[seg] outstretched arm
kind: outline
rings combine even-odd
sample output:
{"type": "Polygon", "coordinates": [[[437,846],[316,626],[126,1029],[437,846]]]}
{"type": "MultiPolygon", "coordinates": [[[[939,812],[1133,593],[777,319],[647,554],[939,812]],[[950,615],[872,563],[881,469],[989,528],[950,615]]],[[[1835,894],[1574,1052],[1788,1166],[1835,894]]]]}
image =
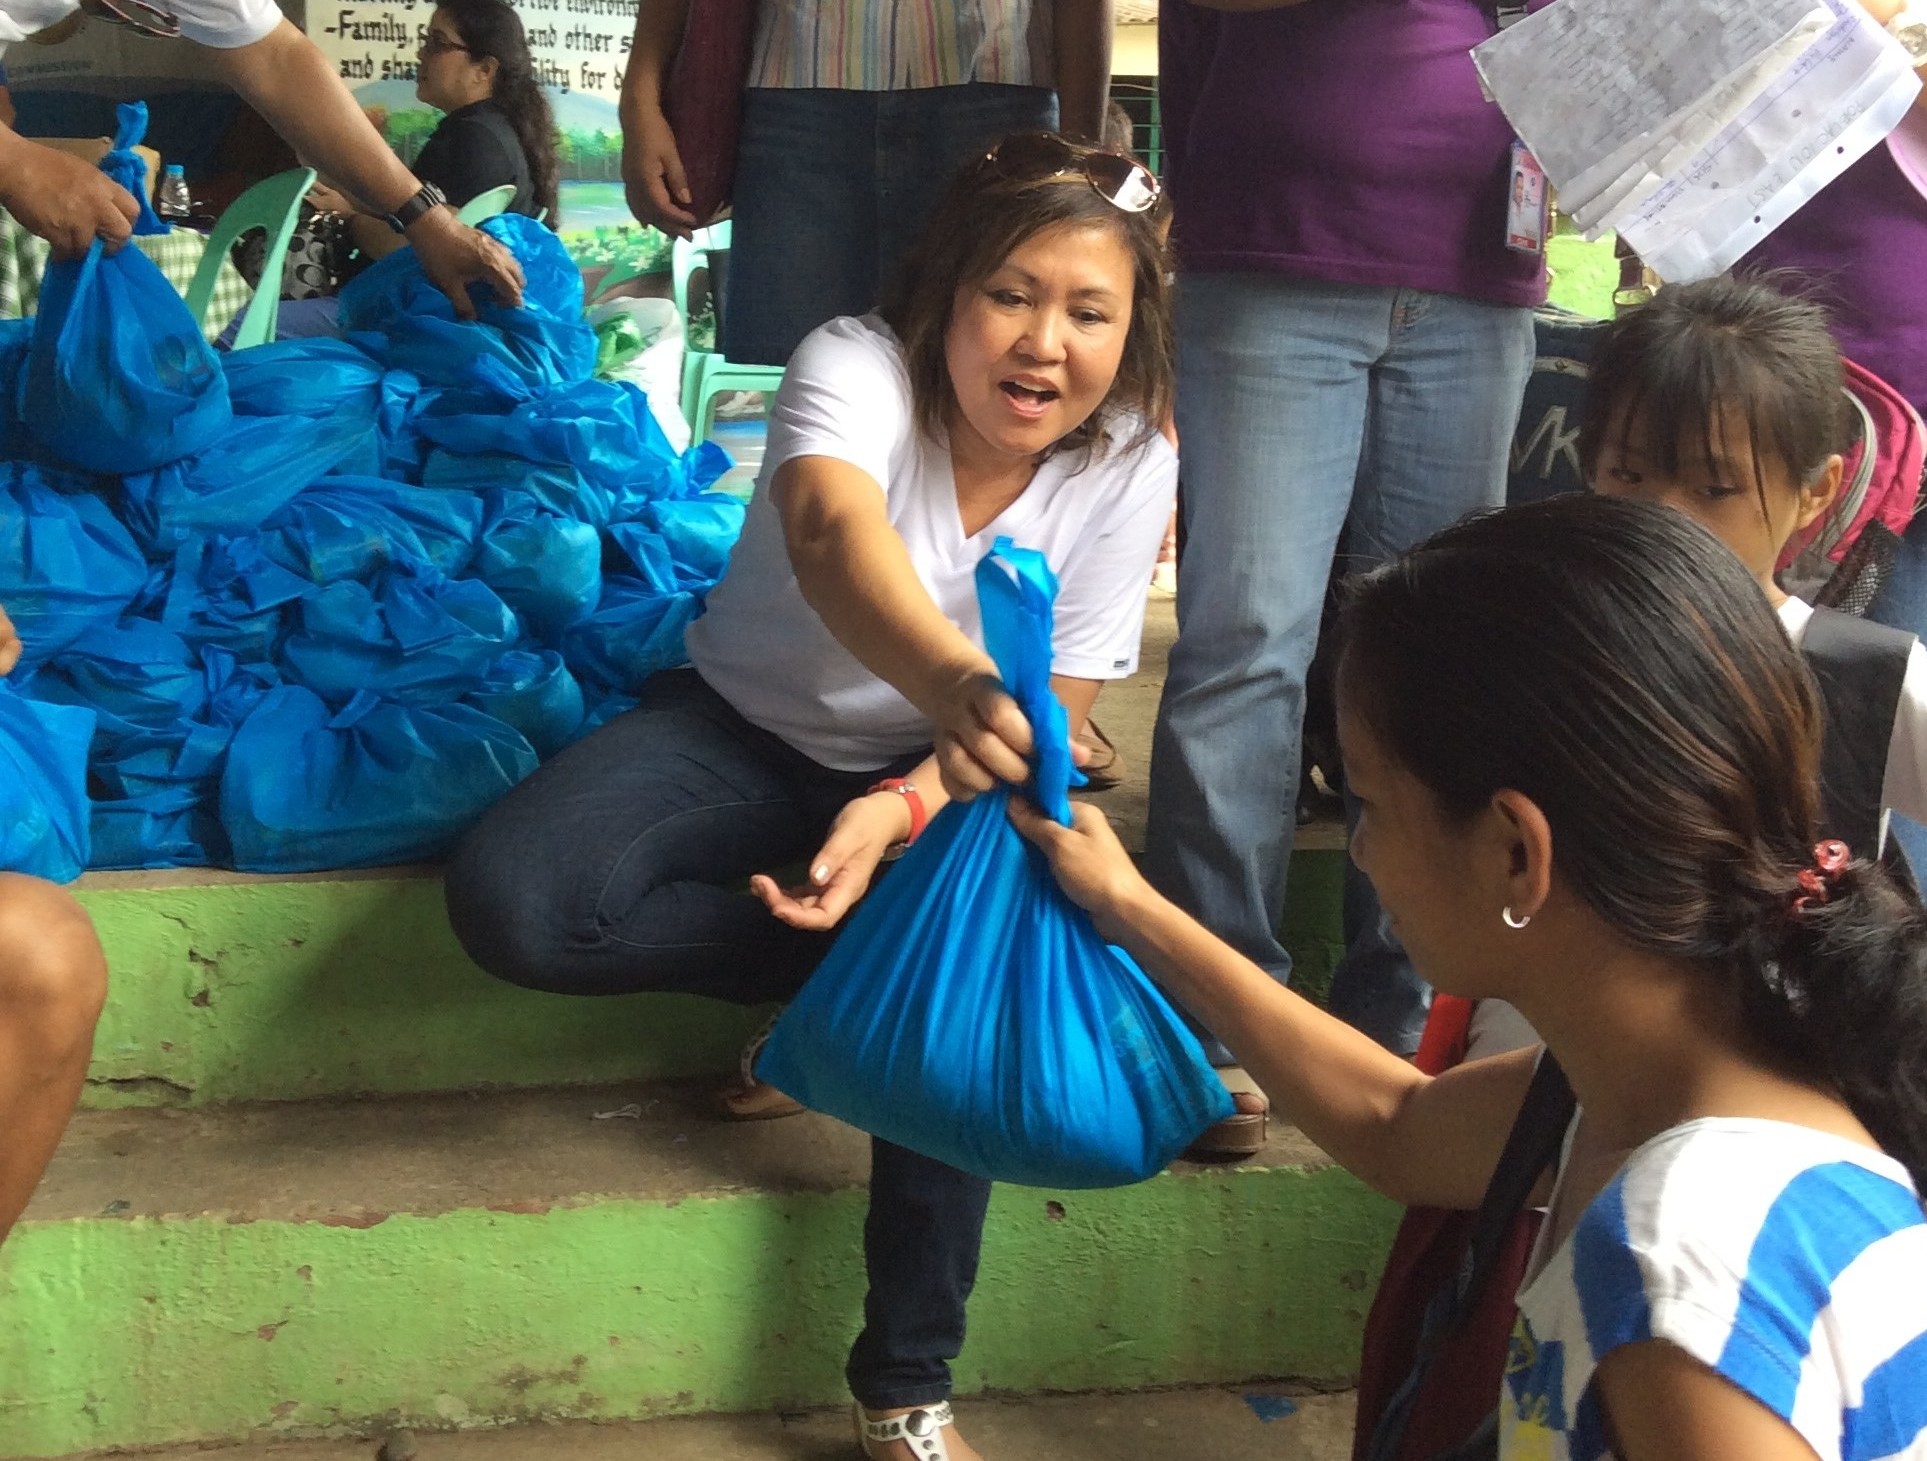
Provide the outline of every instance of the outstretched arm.
{"type": "Polygon", "coordinates": [[[1091,912],[1102,933],[1125,948],[1226,1044],[1283,1113],[1333,1158],[1383,1193],[1407,1204],[1469,1209],[1478,1206],[1531,1079],[1535,1053],[1524,1051],[1468,1064],[1433,1079],[1291,991],[1225,944],[1148,886],[1100,811],[1076,803],[1073,827],[1065,828],[1013,799],[1010,815],[1020,830],[1043,849],[1068,896],[1091,912]]]}
{"type": "MultiPolygon", "coordinates": [[[[284,19],[262,39],[233,49],[207,48],[226,81],[265,117],[302,158],[378,216],[392,213],[416,193],[421,183],[383,141],[325,57],[307,36],[284,19]]],[[[407,234],[430,281],[450,297],[457,313],[467,319],[475,314],[465,288],[473,282],[487,285],[503,305],[520,304],[523,279],[517,260],[496,239],[460,223],[451,207],[431,209],[408,228],[407,234]]]]}

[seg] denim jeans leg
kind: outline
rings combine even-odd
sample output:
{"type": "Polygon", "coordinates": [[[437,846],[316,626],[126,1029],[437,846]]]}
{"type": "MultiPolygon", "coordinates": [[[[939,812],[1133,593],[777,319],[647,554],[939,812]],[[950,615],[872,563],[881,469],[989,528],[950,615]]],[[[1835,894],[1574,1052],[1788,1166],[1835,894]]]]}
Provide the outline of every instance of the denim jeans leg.
{"type": "Polygon", "coordinates": [[[966,1304],[975,1281],[990,1182],[873,1137],[870,1205],[865,1227],[865,1256],[869,1287],[865,1303],[865,1326],[849,1354],[845,1375],[854,1397],[869,1410],[933,1404],[951,1395],[950,1361],[962,1350],[966,1304]]]}
{"type": "Polygon", "coordinates": [[[879,292],[890,284],[895,270],[959,168],[1010,133],[1054,129],[1058,118],[1055,93],[1047,88],[974,82],[960,85],[880,93],[875,144],[876,190],[876,286],[879,292]]]}
{"type": "Polygon", "coordinates": [[[1284,982],[1290,974],[1290,958],[1277,937],[1295,825],[1305,678],[1315,645],[1335,545],[1349,509],[1366,409],[1369,369],[1383,348],[1392,290],[1299,282],[1270,274],[1186,275],[1177,312],[1178,404],[1185,544],[1178,585],[1179,636],[1172,652],[1154,736],[1145,865],[1152,882],[1234,947],[1284,982]]]}
{"type": "Polygon", "coordinates": [[[878,94],[825,88],[747,88],[732,201],[733,218],[729,285],[721,319],[720,348],[734,362],[782,366],[806,334],[834,316],[864,313],[876,304],[877,238],[872,222],[878,206],[873,152],[878,94]]]}
{"type": "Polygon", "coordinates": [[[690,669],[656,676],[645,685],[639,705],[554,758],[489,810],[460,844],[445,874],[445,895],[452,927],[473,959],[498,978],[548,992],[594,995],[655,991],[695,993],[746,1004],[785,997],[801,984],[828,946],[830,935],[793,929],[775,919],[743,886],[745,878],[814,852],[841,802],[861,793],[866,778],[824,769],[742,718],[690,669]]]}
{"type": "MultiPolygon", "coordinates": [[[[1888,579],[1866,613],[1869,619],[1927,638],[1927,511],[1915,517],[1902,539],[1888,579]]],[[[1927,828],[1898,812],[1890,816],[1889,837],[1897,839],[1917,877],[1927,878],[1927,828]]]]}
{"type": "MultiPolygon", "coordinates": [[[[1449,295],[1400,291],[1395,302],[1390,347],[1373,373],[1371,403],[1352,514],[1347,570],[1364,570],[1385,562],[1470,512],[1503,503],[1508,453],[1535,350],[1531,310],[1493,305],[1449,295]]],[[[1416,1051],[1431,994],[1393,935],[1368,880],[1348,861],[1343,905],[1347,947],[1332,981],[1330,1008],[1337,1014],[1401,1055],[1416,1051]]],[[[1348,798],[1348,827],[1356,814],[1348,798]]]]}

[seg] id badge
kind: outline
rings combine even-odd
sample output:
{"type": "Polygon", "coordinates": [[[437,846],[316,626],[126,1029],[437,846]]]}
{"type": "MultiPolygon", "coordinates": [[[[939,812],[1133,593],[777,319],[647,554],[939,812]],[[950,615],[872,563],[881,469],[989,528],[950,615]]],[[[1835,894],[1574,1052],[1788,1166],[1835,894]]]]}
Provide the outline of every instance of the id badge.
{"type": "Polygon", "coordinates": [[[1512,146],[1505,243],[1509,250],[1532,255],[1544,255],[1548,230],[1548,191],[1546,177],[1541,167],[1522,141],[1515,140],[1512,146]]]}

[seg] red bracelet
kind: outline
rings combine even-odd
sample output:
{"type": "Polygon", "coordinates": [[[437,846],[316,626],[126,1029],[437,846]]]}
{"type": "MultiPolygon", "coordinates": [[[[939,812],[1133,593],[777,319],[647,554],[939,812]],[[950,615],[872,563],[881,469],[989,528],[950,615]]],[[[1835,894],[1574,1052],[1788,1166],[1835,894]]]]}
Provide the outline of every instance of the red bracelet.
{"type": "Polygon", "coordinates": [[[869,787],[867,793],[892,792],[900,794],[905,800],[910,812],[911,826],[903,845],[907,846],[914,843],[927,825],[927,815],[924,803],[918,790],[912,782],[904,778],[886,778],[869,787]]]}

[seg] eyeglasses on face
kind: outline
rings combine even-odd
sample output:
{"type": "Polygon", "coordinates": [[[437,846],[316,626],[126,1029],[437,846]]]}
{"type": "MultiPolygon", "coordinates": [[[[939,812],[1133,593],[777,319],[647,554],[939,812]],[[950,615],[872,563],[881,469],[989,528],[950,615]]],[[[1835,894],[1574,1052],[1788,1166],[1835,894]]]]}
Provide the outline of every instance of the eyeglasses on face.
{"type": "Polygon", "coordinates": [[[425,60],[433,56],[450,52],[460,52],[473,55],[472,49],[459,41],[430,32],[417,48],[418,59],[425,60]]]}

